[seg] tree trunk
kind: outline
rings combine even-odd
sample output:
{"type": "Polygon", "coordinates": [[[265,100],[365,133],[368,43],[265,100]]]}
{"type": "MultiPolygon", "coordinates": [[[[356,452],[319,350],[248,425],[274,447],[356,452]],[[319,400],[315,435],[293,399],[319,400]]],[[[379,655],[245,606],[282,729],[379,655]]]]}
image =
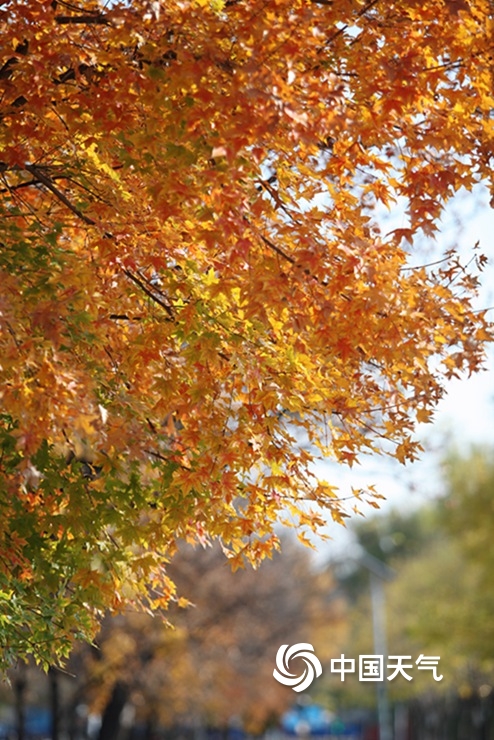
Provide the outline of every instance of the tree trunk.
{"type": "Polygon", "coordinates": [[[59,740],[60,734],[60,711],[59,690],[58,675],[55,669],[51,668],[49,669],[50,693],[51,723],[51,740],[59,740]]]}
{"type": "Polygon", "coordinates": [[[15,695],[15,703],[17,727],[17,740],[25,740],[26,736],[25,729],[25,692],[26,688],[25,665],[21,664],[19,668],[19,671],[14,683],[15,695]]]}
{"type": "Polygon", "coordinates": [[[110,699],[106,707],[103,715],[101,727],[98,736],[98,740],[117,740],[120,727],[120,722],[122,711],[126,703],[128,695],[128,686],[122,682],[118,681],[115,685],[110,699]]]}

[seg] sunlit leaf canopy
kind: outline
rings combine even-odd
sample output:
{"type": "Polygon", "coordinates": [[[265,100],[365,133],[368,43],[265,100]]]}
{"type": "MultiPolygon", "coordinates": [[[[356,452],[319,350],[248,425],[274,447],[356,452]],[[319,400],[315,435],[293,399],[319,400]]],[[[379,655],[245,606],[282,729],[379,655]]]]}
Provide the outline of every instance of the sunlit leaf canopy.
{"type": "Polygon", "coordinates": [[[413,244],[436,231],[444,205],[456,192],[482,181],[490,187],[493,137],[493,10],[489,0],[361,1],[355,0],[198,0],[113,3],[12,0],[1,4],[1,297],[1,597],[0,628],[7,658],[30,651],[43,661],[68,652],[72,635],[90,637],[103,610],[141,599],[164,606],[175,593],[164,568],[179,538],[202,543],[218,537],[235,567],[244,557],[255,563],[276,544],[272,526],[281,518],[310,529],[344,514],[335,481],[323,482],[313,473],[316,454],[352,465],[361,453],[384,449],[403,462],[416,458],[415,423],[429,420],[447,377],[478,370],[491,332],[484,313],[471,307],[484,257],[475,249],[468,268],[452,250],[436,265],[422,268],[413,244]],[[404,228],[381,234],[375,211],[398,200],[407,208],[404,228]]]}

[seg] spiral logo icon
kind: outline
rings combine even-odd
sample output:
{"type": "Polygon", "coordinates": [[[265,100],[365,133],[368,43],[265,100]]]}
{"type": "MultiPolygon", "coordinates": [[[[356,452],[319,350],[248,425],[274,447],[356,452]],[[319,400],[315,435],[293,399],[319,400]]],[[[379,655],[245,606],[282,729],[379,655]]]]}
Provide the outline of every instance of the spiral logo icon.
{"type": "Polygon", "coordinates": [[[273,672],[274,678],[283,685],[291,686],[293,690],[299,692],[309,687],[315,678],[320,676],[322,672],[322,667],[320,662],[314,653],[314,649],[312,645],[307,643],[298,643],[292,646],[283,645],[279,648],[276,657],[276,667],[273,672]],[[305,670],[301,676],[295,675],[288,670],[289,661],[294,657],[302,658],[306,665],[305,670]]]}

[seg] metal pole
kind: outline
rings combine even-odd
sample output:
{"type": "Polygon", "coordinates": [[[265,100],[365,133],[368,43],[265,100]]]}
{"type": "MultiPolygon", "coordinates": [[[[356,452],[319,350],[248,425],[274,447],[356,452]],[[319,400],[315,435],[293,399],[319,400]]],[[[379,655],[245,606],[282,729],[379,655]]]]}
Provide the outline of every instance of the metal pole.
{"type": "MultiPolygon", "coordinates": [[[[371,571],[370,574],[370,582],[373,622],[373,629],[374,651],[374,655],[382,655],[384,660],[386,660],[387,652],[386,629],[384,588],[383,579],[371,571]]],[[[378,713],[379,731],[379,740],[393,740],[386,680],[383,674],[383,680],[377,684],[378,713]]]]}

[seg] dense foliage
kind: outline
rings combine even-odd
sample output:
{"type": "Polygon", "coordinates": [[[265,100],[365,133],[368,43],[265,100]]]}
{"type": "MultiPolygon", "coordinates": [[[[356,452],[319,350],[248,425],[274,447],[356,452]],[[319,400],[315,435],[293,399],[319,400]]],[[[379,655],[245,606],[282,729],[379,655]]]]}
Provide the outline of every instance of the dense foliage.
{"type": "MultiPolygon", "coordinates": [[[[481,181],[492,187],[493,118],[492,11],[490,0],[369,0],[211,0],[87,2],[9,0],[0,4],[0,193],[0,388],[2,408],[0,431],[0,633],[6,659],[32,651],[43,662],[68,653],[73,636],[91,637],[104,610],[140,599],[162,607],[175,595],[164,568],[180,538],[205,543],[217,537],[235,567],[246,558],[255,563],[277,545],[272,526],[282,517],[303,528],[318,528],[325,511],[338,522],[345,513],[333,484],[319,479],[312,464],[317,453],[351,465],[363,451],[384,450],[404,462],[417,456],[414,423],[428,420],[443,391],[443,378],[478,370],[490,332],[484,314],[471,308],[477,280],[451,251],[436,266],[419,266],[413,255],[417,237],[434,234],[447,199],[481,181]],[[375,212],[399,200],[407,212],[403,228],[381,234],[375,212]]],[[[474,251],[478,268],[485,259],[474,251]]]]}

